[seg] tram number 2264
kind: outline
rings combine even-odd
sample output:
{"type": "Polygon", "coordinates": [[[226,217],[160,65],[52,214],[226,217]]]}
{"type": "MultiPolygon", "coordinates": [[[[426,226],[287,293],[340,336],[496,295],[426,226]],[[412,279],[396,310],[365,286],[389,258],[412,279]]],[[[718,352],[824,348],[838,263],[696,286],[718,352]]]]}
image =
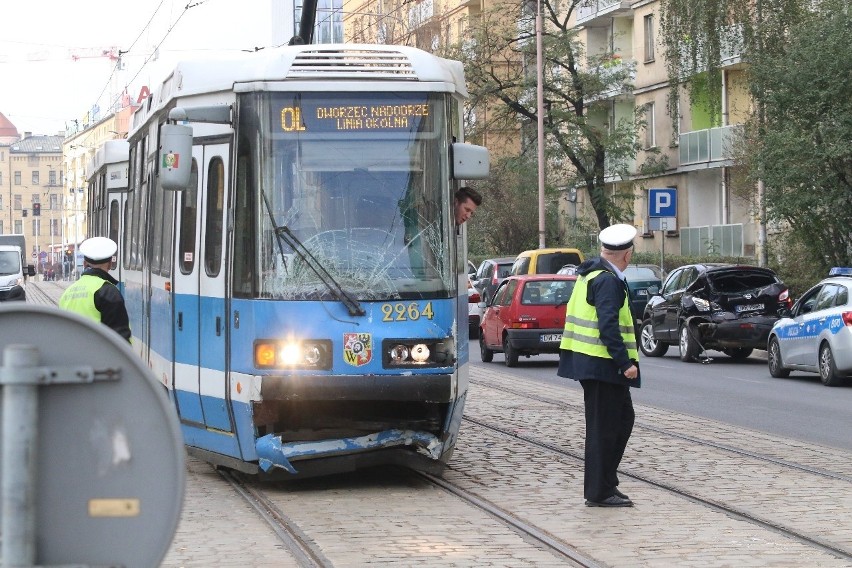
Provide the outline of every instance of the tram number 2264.
{"type": "Polygon", "coordinates": [[[402,303],[388,303],[382,304],[381,309],[383,316],[382,321],[388,322],[399,321],[415,321],[424,318],[431,320],[434,314],[431,302],[427,302],[422,310],[416,301],[408,304],[402,303]]]}

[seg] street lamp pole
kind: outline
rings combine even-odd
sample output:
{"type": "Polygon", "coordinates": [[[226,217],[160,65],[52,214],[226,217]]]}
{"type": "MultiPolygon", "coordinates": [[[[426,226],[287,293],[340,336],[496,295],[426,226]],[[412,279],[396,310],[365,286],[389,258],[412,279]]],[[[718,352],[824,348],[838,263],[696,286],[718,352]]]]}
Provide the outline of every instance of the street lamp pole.
{"type": "Polygon", "coordinates": [[[538,162],[538,204],[539,226],[539,248],[545,248],[545,182],[544,135],[544,108],[543,85],[543,50],[542,43],[543,27],[541,9],[541,0],[537,0],[535,22],[537,67],[537,128],[538,162]]]}

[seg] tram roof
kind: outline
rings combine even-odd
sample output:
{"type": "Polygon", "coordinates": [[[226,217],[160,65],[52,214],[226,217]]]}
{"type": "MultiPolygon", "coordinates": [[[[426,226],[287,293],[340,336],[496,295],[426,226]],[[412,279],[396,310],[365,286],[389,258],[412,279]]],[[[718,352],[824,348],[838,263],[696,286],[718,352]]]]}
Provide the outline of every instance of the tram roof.
{"type": "Polygon", "coordinates": [[[85,172],[85,177],[88,182],[99,170],[102,167],[107,164],[112,164],[129,161],[129,144],[127,140],[108,140],[98,149],[93,157],[87,164],[85,172]]]}
{"type": "Polygon", "coordinates": [[[235,84],[259,81],[308,81],[329,80],[442,82],[452,86],[455,92],[467,98],[463,67],[460,62],[441,58],[416,48],[406,46],[358,44],[313,45],[275,47],[256,52],[181,62],[151,95],[154,99],[147,105],[143,104],[137,112],[147,114],[166,105],[172,98],[233,90],[235,84]]]}

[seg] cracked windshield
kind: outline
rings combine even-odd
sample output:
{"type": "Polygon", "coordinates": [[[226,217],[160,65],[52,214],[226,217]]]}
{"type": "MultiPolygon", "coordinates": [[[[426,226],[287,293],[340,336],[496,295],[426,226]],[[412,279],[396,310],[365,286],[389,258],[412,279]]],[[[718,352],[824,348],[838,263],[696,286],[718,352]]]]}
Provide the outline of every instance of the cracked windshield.
{"type": "Polygon", "coordinates": [[[238,207],[237,238],[241,239],[240,225],[254,222],[258,241],[254,261],[260,277],[258,284],[259,296],[280,299],[324,299],[334,297],[337,285],[357,300],[447,297],[452,286],[452,267],[447,240],[452,237],[449,196],[441,193],[441,180],[448,177],[447,148],[443,146],[441,132],[446,126],[443,97],[421,93],[336,94],[322,93],[273,93],[257,104],[269,106],[254,116],[271,116],[259,158],[260,184],[241,184],[250,192],[255,185],[261,194],[254,197],[258,214],[253,220],[241,219],[240,212],[252,207],[238,207]]]}

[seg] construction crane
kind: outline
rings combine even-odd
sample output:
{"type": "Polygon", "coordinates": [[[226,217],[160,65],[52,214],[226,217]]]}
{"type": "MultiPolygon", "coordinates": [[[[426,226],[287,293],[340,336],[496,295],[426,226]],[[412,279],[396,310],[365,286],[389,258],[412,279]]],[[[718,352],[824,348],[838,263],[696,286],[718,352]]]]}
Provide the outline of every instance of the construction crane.
{"type": "Polygon", "coordinates": [[[102,48],[77,48],[69,50],[69,56],[73,61],[77,61],[81,59],[96,58],[107,58],[113,61],[119,61],[119,49],[114,46],[110,47],[102,48]]]}

